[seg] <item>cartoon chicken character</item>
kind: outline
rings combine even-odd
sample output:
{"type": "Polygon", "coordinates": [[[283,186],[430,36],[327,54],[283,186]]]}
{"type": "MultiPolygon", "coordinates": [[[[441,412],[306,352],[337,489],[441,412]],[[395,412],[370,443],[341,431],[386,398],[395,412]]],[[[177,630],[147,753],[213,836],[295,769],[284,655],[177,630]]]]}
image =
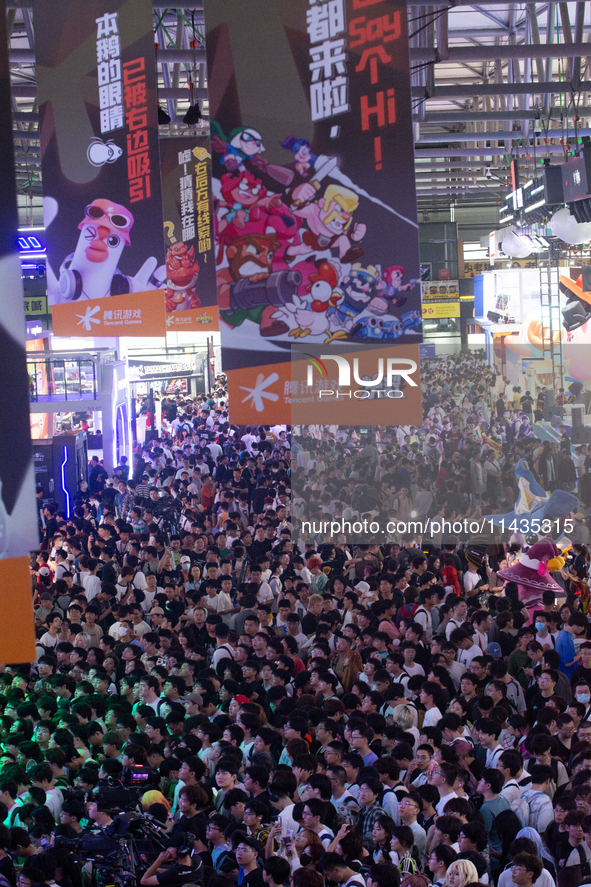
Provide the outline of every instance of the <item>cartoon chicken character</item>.
{"type": "Polygon", "coordinates": [[[341,294],[335,290],[339,278],[338,271],[331,262],[323,262],[318,265],[318,272],[310,275],[307,290],[312,300],[304,299],[294,295],[292,303],[288,303],[285,307],[293,316],[297,324],[296,328],[290,331],[289,335],[299,339],[309,335],[318,336],[326,333],[329,337],[324,340],[324,345],[338,338],[347,338],[347,334],[343,329],[330,334],[330,322],[327,316],[327,309],[336,307],[342,299],[341,294]]]}
{"type": "Polygon", "coordinates": [[[168,248],[166,255],[166,269],[167,275],[165,295],[166,310],[170,312],[185,308],[198,308],[202,305],[194,287],[199,275],[199,263],[195,260],[194,247],[188,248],[186,243],[179,242],[168,248]]]}
{"type": "MultiPolygon", "coordinates": [[[[60,300],[65,302],[96,299],[126,293],[140,292],[157,288],[162,284],[155,275],[158,263],[155,257],[148,258],[133,277],[122,274],[117,266],[125,246],[130,246],[130,230],[134,223],[134,217],[126,207],[100,197],[85,207],[85,216],[78,226],[80,233],[74,253],[68,255],[60,267],[58,286],[60,300]]],[[[53,201],[52,213],[47,217],[52,220],[57,212],[57,203],[53,201]]],[[[50,285],[50,277],[48,273],[48,288],[50,285]]]]}

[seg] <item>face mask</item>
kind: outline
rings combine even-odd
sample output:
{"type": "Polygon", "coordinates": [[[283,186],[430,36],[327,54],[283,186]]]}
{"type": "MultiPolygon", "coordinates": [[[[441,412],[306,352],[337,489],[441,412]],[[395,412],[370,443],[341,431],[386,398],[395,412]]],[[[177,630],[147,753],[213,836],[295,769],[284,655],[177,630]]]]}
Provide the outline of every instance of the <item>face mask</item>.
{"type": "Polygon", "coordinates": [[[577,702],[584,704],[588,704],[590,702],[591,698],[590,694],[584,693],[586,694],[577,694],[576,697],[577,702]]]}
{"type": "Polygon", "coordinates": [[[535,627],[538,632],[540,632],[544,631],[546,627],[546,623],[536,622],[535,627]]]}

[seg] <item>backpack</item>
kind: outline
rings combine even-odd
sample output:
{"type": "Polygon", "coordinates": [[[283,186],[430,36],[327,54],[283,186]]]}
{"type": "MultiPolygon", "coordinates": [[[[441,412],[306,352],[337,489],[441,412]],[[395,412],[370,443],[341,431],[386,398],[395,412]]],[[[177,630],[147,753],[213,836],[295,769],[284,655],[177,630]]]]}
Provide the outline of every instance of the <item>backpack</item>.
{"type": "Polygon", "coordinates": [[[580,861],[579,865],[583,878],[583,882],[587,880],[591,874],[591,866],[583,849],[583,845],[578,845],[574,848],[578,851],[580,861]]]}
{"type": "Polygon", "coordinates": [[[529,827],[530,823],[530,809],[529,804],[524,797],[521,797],[511,802],[511,809],[518,817],[521,823],[522,827],[529,827]]]}
{"type": "Polygon", "coordinates": [[[530,797],[529,801],[522,797],[522,799],[528,807],[529,812],[529,816],[527,825],[533,828],[537,818],[538,810],[532,810],[532,806],[531,803],[535,797],[539,796],[544,797],[548,797],[542,792],[536,792],[530,797]]]}

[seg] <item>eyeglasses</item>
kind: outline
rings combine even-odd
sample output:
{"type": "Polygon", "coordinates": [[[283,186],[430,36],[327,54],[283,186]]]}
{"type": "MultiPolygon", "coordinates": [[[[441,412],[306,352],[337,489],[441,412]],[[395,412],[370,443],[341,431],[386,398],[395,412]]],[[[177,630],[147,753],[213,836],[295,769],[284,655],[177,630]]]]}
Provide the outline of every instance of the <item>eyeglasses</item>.
{"type": "Polygon", "coordinates": [[[98,220],[106,217],[109,218],[113,226],[120,229],[125,229],[131,227],[132,220],[124,215],[116,213],[107,213],[100,207],[94,204],[89,204],[85,209],[86,216],[94,220],[98,220]]]}
{"type": "Polygon", "coordinates": [[[407,801],[401,801],[399,805],[399,807],[416,807],[418,810],[418,806],[416,803],[407,801]]]}

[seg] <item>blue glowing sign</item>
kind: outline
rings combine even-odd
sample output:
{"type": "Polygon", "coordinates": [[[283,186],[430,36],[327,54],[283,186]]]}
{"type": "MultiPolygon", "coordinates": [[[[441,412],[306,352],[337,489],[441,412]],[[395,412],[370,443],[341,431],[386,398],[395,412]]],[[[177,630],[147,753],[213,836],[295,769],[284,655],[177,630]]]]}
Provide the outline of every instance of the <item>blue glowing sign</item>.
{"type": "Polygon", "coordinates": [[[17,242],[20,254],[24,255],[36,253],[45,253],[46,247],[44,241],[38,235],[18,233],[17,242]]]}

